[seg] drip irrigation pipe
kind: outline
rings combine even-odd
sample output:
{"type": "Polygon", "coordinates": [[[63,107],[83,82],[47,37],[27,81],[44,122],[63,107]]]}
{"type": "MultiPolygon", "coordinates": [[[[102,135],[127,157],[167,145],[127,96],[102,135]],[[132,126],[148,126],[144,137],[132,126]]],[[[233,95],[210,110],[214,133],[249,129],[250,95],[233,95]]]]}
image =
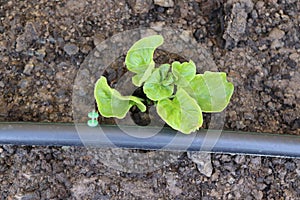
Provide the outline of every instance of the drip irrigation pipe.
{"type": "MultiPolygon", "coordinates": [[[[28,145],[57,146],[80,146],[89,145],[93,146],[94,142],[98,147],[111,147],[113,143],[114,147],[150,150],[158,150],[172,142],[172,147],[167,150],[188,151],[199,151],[206,135],[206,130],[201,130],[196,133],[189,135],[181,134],[178,141],[172,141],[176,131],[168,128],[164,128],[157,134],[149,138],[138,138],[127,135],[121,129],[116,126],[101,126],[106,138],[103,138],[103,141],[95,143],[94,137],[100,132],[98,128],[91,128],[84,124],[80,125],[80,136],[74,124],[60,124],[52,123],[48,124],[34,123],[0,123],[0,144],[28,145]],[[192,142],[187,149],[185,143],[191,140],[192,136],[192,142]],[[82,138],[83,133],[87,136],[82,138]]],[[[213,148],[209,152],[217,152],[237,154],[250,154],[270,156],[300,157],[300,136],[245,132],[223,131],[213,148]]],[[[131,131],[141,132],[144,130],[133,127],[131,131]]]]}

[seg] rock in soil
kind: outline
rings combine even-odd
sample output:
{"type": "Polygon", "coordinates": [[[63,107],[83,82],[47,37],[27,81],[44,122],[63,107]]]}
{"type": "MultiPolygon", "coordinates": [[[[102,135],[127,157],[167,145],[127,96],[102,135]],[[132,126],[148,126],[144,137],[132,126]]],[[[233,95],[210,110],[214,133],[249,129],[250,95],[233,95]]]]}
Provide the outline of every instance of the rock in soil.
{"type": "Polygon", "coordinates": [[[211,177],[213,169],[211,161],[211,157],[210,153],[196,152],[188,152],[187,154],[190,159],[195,163],[197,164],[197,167],[200,173],[208,177],[211,177]]]}

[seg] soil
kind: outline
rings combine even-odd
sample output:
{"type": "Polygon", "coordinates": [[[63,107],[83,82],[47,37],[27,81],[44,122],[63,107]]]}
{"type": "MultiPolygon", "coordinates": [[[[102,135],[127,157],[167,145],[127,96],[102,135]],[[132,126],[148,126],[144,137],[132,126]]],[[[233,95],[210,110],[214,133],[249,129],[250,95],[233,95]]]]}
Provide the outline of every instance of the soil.
{"type": "MultiPolygon", "coordinates": [[[[216,65],[216,70],[226,72],[229,80],[233,82],[235,89],[231,102],[225,112],[226,117],[224,129],[299,135],[300,131],[300,67],[300,16],[300,2],[296,0],[272,0],[268,1],[246,0],[183,0],[170,0],[166,1],[154,0],[98,1],[93,0],[45,1],[10,1],[0,0],[0,95],[0,121],[67,122],[73,122],[72,95],[74,80],[81,66],[98,44],[118,33],[140,27],[167,28],[180,29],[184,30],[183,38],[192,37],[194,42],[208,51],[216,65]]],[[[91,156],[86,149],[75,148],[2,146],[0,153],[1,199],[146,199],[194,199],[199,196],[205,199],[258,199],[299,198],[299,160],[246,156],[212,155],[211,173],[208,177],[198,172],[196,164],[183,154],[179,161],[152,173],[136,174],[114,171],[91,156]]],[[[106,72],[112,84],[126,72],[121,68],[117,66],[106,72]]]]}
{"type": "MultiPolygon", "coordinates": [[[[299,38],[299,1],[270,1],[266,2],[246,0],[238,1],[181,1],[162,7],[160,2],[144,1],[123,1],[113,2],[79,1],[74,0],[65,2],[49,1],[25,1],[21,2],[5,1],[1,3],[1,17],[0,32],[1,54],[0,89],[1,121],[33,121],[72,122],[72,88],[76,74],[84,60],[97,44],[115,34],[140,27],[168,27],[185,30],[185,33],[207,49],[217,65],[217,70],[227,72],[229,80],[235,84],[235,91],[231,102],[226,111],[225,129],[261,132],[296,134],[300,133],[299,115],[300,111],[299,100],[300,89],[299,66],[299,55],[300,51],[299,38]]],[[[117,73],[109,71],[111,77],[121,76],[124,72],[117,73]]]]}
{"type": "Polygon", "coordinates": [[[62,148],[52,147],[30,147],[2,146],[0,162],[0,181],[1,199],[20,199],[24,200],[55,199],[158,199],[279,199],[298,199],[300,194],[299,188],[300,182],[300,160],[236,155],[207,154],[211,158],[210,167],[205,167],[209,173],[203,174],[198,171],[197,166],[185,155],[181,156],[176,162],[150,173],[127,173],[112,169],[103,164],[100,158],[96,157],[85,148],[67,147],[62,148]]]}

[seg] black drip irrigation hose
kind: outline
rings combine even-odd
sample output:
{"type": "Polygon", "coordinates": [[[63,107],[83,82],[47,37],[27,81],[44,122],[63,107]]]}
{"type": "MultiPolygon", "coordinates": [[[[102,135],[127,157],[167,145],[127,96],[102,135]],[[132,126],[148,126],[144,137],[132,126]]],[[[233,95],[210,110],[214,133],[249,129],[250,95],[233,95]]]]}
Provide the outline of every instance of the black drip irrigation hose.
{"type": "MultiPolygon", "coordinates": [[[[164,128],[157,134],[148,138],[140,138],[131,136],[125,133],[117,126],[104,126],[93,128],[83,124],[75,126],[74,124],[63,124],[17,123],[0,123],[0,144],[29,145],[74,146],[85,146],[108,147],[128,148],[133,149],[158,150],[195,151],[203,150],[202,146],[207,134],[215,134],[213,132],[207,133],[206,130],[201,130],[196,133],[188,135],[182,134],[177,134],[176,140],[174,140],[175,130],[164,128]],[[99,129],[104,134],[99,134],[99,129]],[[165,149],[171,142],[172,145],[165,149]],[[185,145],[190,142],[188,147],[185,145]],[[80,128],[80,134],[77,133],[80,128]]],[[[222,132],[212,147],[207,151],[212,152],[217,152],[239,154],[249,154],[271,156],[296,157],[300,157],[300,137],[292,135],[284,135],[260,133],[222,131],[222,132]]],[[[135,133],[141,133],[150,129],[146,129],[133,127],[129,130],[135,133]]]]}

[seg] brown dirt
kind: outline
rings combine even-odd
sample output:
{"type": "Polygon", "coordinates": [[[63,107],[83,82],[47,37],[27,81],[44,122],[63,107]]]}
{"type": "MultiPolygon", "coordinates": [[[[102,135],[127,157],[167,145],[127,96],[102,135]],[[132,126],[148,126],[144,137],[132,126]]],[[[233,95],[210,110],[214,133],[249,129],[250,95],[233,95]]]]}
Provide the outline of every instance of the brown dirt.
{"type": "MultiPolygon", "coordinates": [[[[74,80],[79,68],[96,45],[115,34],[138,27],[168,27],[185,30],[200,45],[208,50],[217,66],[217,70],[226,72],[235,86],[235,92],[226,113],[225,129],[290,134],[300,134],[300,86],[300,27],[300,2],[296,0],[272,0],[268,1],[246,0],[211,1],[201,0],[189,1],[167,0],[175,4],[159,6],[159,0],[96,1],[97,0],[41,1],[0,1],[0,121],[73,122],[72,107],[72,93],[74,80]]],[[[213,154],[207,170],[212,173],[204,175],[197,170],[197,166],[184,154],[177,162],[151,173],[134,174],[117,171],[106,166],[85,148],[35,147],[5,146],[0,147],[0,183],[1,199],[164,199],[299,199],[299,177],[300,165],[298,160],[249,156],[223,155],[213,154]]],[[[113,77],[124,72],[112,70],[108,73],[113,77]]]]}

